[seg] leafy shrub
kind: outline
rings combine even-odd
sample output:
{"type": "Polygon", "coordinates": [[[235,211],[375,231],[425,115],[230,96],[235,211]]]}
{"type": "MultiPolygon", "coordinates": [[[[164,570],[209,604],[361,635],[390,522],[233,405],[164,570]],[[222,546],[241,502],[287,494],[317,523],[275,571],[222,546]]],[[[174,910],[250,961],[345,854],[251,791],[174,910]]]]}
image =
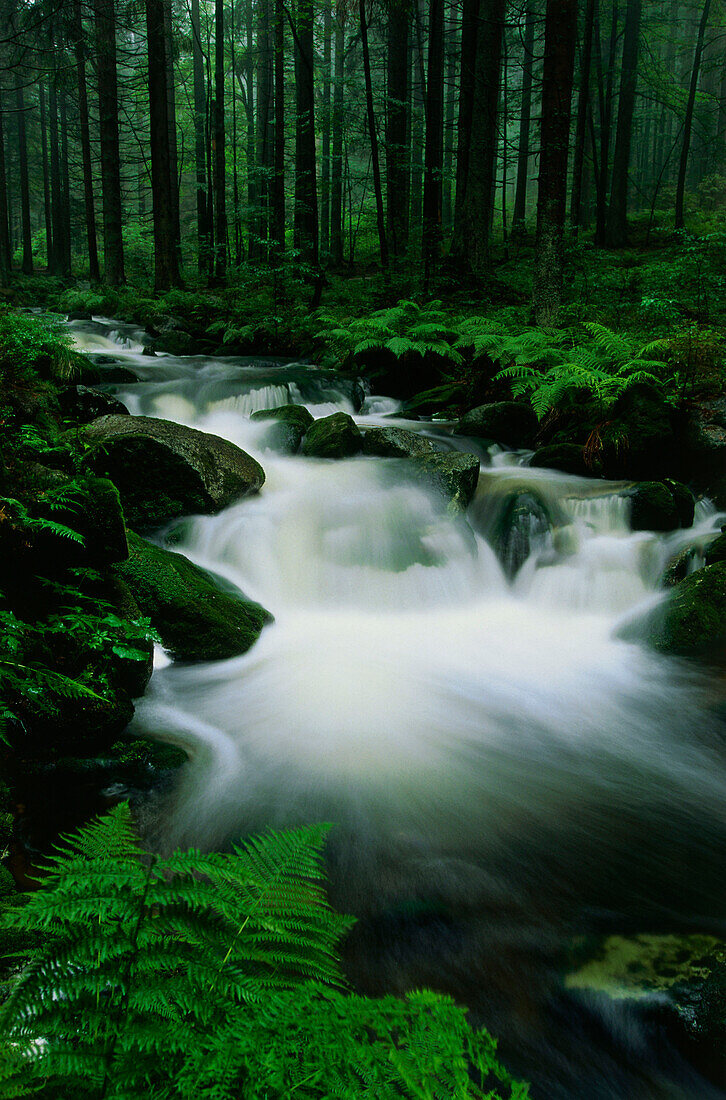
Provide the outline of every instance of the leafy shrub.
{"type": "Polygon", "coordinates": [[[6,927],[42,937],[28,964],[18,974],[0,1016],[0,1042],[4,1042],[0,1087],[3,1098],[26,1096],[40,1087],[79,1097],[212,1097],[217,1098],[327,1100],[330,1096],[384,1100],[396,1098],[527,1098],[526,1086],[513,1082],[497,1061],[495,1043],[485,1031],[472,1031],[462,1011],[446,998],[429,993],[377,1000],[344,994],[337,947],[352,922],[329,909],[324,890],[321,849],[328,827],[316,826],[256,836],[227,854],[176,851],[166,859],[145,851],[134,832],[128,807],[123,805],[83,829],[46,865],[43,887],[5,917],[6,927]]]}
{"type": "Polygon", "coordinates": [[[323,315],[318,317],[319,330],[316,336],[338,360],[354,360],[361,365],[369,363],[376,354],[387,353],[396,359],[438,357],[442,365],[459,366],[465,361],[455,345],[459,335],[452,323],[452,318],[441,307],[441,302],[433,302],[423,308],[413,301],[401,300],[394,306],[351,321],[346,325],[336,318],[323,315]]]}
{"type": "Polygon", "coordinates": [[[70,335],[63,331],[60,320],[23,313],[0,306],[0,372],[6,384],[11,379],[23,379],[35,374],[43,378],[68,379],[79,371],[79,357],[72,350],[70,335]]]}

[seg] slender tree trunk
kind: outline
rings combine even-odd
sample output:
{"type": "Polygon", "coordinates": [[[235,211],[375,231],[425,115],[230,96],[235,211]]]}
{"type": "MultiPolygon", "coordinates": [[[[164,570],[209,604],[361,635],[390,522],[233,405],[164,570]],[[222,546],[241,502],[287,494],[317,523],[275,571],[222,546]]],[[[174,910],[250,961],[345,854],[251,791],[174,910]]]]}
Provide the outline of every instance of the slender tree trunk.
{"type": "Polygon", "coordinates": [[[46,236],[46,246],[47,270],[49,274],[54,272],[55,266],[53,244],[52,217],[48,157],[48,148],[46,114],[45,91],[44,86],[40,83],[39,88],[40,132],[42,151],[41,157],[42,161],[44,208],[44,217],[46,236]]]}
{"type": "Polygon", "coordinates": [[[590,85],[592,46],[595,11],[595,0],[587,0],[582,36],[577,116],[574,149],[572,190],[570,220],[575,230],[582,224],[582,189],[587,118],[590,99],[590,85]]]}
{"type": "Polygon", "coordinates": [[[62,273],[63,242],[62,197],[57,93],[54,80],[52,78],[49,88],[50,167],[51,213],[52,222],[53,260],[51,274],[58,275],[62,273]]]}
{"type": "Polygon", "coordinates": [[[237,115],[238,88],[237,83],[237,49],[236,45],[237,31],[237,15],[234,0],[230,0],[230,38],[229,45],[231,61],[231,85],[232,93],[231,97],[232,113],[232,155],[234,246],[235,265],[238,269],[242,262],[242,228],[238,164],[238,138],[237,115]]]}
{"type": "Polygon", "coordinates": [[[30,276],[33,272],[32,247],[32,232],[30,222],[30,199],[28,169],[26,126],[24,95],[23,87],[19,74],[16,78],[16,102],[17,128],[21,209],[22,242],[23,246],[22,273],[30,276]]]}
{"type": "MultiPolygon", "coordinates": [[[[473,110],[480,0],[463,0],[461,45],[460,50],[459,110],[455,204],[454,220],[456,225],[461,223],[468,170],[473,110]]],[[[456,245],[452,241],[452,249],[456,245]]]]}
{"type": "Polygon", "coordinates": [[[426,287],[440,256],[442,236],[443,113],[444,107],[444,0],[429,0],[429,35],[427,76],[423,211],[422,255],[426,287]]]}
{"type": "Polygon", "coordinates": [[[526,11],[523,47],[524,53],[522,71],[522,92],[517,163],[517,173],[514,204],[512,215],[512,236],[523,233],[525,226],[529,168],[534,43],[535,27],[535,6],[533,0],[529,0],[526,11]]]}
{"type": "Polygon", "coordinates": [[[175,262],[175,281],[179,280],[182,264],[180,212],[180,188],[177,131],[173,37],[172,20],[172,0],[164,0],[164,25],[168,137],[171,209],[174,242],[174,246],[177,254],[175,262]]]}
{"type": "Polygon", "coordinates": [[[342,265],[344,252],[343,199],[343,107],[344,85],[345,23],[345,10],[342,3],[338,3],[336,8],[335,25],[335,49],[332,127],[331,195],[330,247],[333,262],[337,265],[342,265]]]}
{"type": "Polygon", "coordinates": [[[295,42],[296,120],[296,146],[295,211],[294,222],[296,245],[304,262],[313,267],[318,266],[318,218],[315,144],[313,44],[314,13],[312,0],[298,0],[297,22],[295,42]]]}
{"type": "Polygon", "coordinates": [[[705,0],[699,25],[697,41],[695,48],[684,125],[676,193],[675,212],[675,229],[680,231],[684,226],[684,198],[694,112],[704,45],[705,34],[711,6],[711,0],[705,0]]]}
{"type": "MultiPolygon", "coordinates": [[[[425,108],[425,83],[423,79],[423,66],[421,37],[418,33],[411,44],[411,83],[412,89],[410,158],[411,156],[410,181],[409,227],[409,242],[413,233],[416,243],[421,243],[423,208],[424,140],[425,108]]],[[[420,0],[414,0],[415,11],[420,0]]],[[[417,17],[417,28],[421,22],[417,17]]]]}
{"type": "Polygon", "coordinates": [[[323,75],[322,106],[321,181],[320,234],[320,251],[325,256],[329,255],[330,248],[330,167],[331,125],[331,86],[332,34],[332,0],[324,0],[323,27],[323,75]]]}
{"type": "Polygon", "coordinates": [[[275,0],[275,17],[274,98],[274,170],[271,200],[272,206],[272,235],[279,253],[284,250],[286,222],[285,205],[285,23],[284,0],[275,0]]]}
{"type": "Polygon", "coordinates": [[[207,122],[207,105],[201,32],[199,0],[191,0],[191,15],[194,103],[195,163],[198,248],[198,269],[200,275],[208,275],[210,270],[211,238],[209,219],[209,199],[206,183],[205,133],[207,122]]]}
{"type": "Polygon", "coordinates": [[[119,138],[119,127],[114,0],[94,0],[95,9],[101,162],[102,198],[104,231],[104,279],[110,285],[121,285],[125,280],[122,228],[123,220],[122,210],[119,138]]]}
{"type": "Polygon", "coordinates": [[[628,188],[634,108],[636,91],[642,0],[628,0],[626,12],[616,137],[614,154],[610,205],[608,212],[606,239],[609,247],[623,247],[627,242],[627,220],[628,188]]]}
{"type": "Polygon", "coordinates": [[[456,31],[455,18],[455,8],[453,2],[449,8],[449,17],[446,22],[445,55],[445,103],[444,136],[443,188],[442,203],[442,227],[444,236],[451,232],[453,221],[453,172],[455,141],[456,90],[457,52],[455,48],[456,31]]]}
{"type": "Polygon", "coordinates": [[[61,191],[62,253],[62,273],[65,279],[71,276],[71,226],[70,193],[67,105],[65,92],[60,93],[60,125],[61,147],[61,191]]]}
{"type": "Polygon", "coordinates": [[[269,233],[269,194],[272,159],[272,144],[270,128],[272,96],[272,73],[273,57],[271,44],[268,0],[258,0],[257,65],[256,155],[257,177],[258,215],[256,221],[258,242],[257,247],[259,255],[265,255],[269,233]]]}
{"type": "Polygon", "coordinates": [[[368,39],[368,25],[365,10],[365,0],[359,0],[359,16],[364,69],[367,115],[371,149],[371,157],[377,220],[377,226],[382,269],[387,274],[389,261],[381,180],[378,141],[373,100],[371,70],[368,39]]]}
{"type": "Polygon", "coordinates": [[[164,0],[145,0],[147,33],[152,193],[155,261],[155,291],[160,294],[179,283],[178,252],[175,236],[173,190],[174,186],[171,173],[170,132],[168,112],[169,99],[167,86],[168,66],[166,57],[167,41],[165,26],[164,0]]]}
{"type": "Polygon", "coordinates": [[[407,139],[409,130],[409,52],[411,11],[410,0],[389,0],[388,9],[387,44],[387,101],[386,156],[387,233],[395,260],[406,255],[408,243],[408,216],[409,196],[407,139]]]}
{"type": "Polygon", "coordinates": [[[597,54],[599,121],[599,171],[597,177],[597,204],[595,242],[602,247],[606,242],[606,235],[608,208],[608,190],[610,143],[612,123],[613,84],[619,15],[619,4],[615,1],[612,6],[610,32],[607,55],[603,59],[602,50],[599,15],[596,9],[596,22],[595,43],[597,54]]]}
{"type": "Polygon", "coordinates": [[[489,258],[489,241],[493,217],[497,153],[502,51],[506,0],[481,0],[479,10],[473,103],[470,140],[464,189],[452,243],[452,254],[461,266],[480,273],[486,266],[489,258]]]}
{"type": "MultiPolygon", "coordinates": [[[[86,231],[89,260],[89,274],[92,283],[100,283],[100,270],[97,244],[90,135],[89,116],[86,77],[85,48],[81,6],[81,0],[74,0],[73,11],[73,33],[77,75],[79,118],[83,173],[86,231]]],[[[43,155],[45,159],[45,141],[43,136],[43,155]]]]}
{"type": "Polygon", "coordinates": [[[214,143],[215,229],[216,236],[215,259],[215,280],[219,283],[224,282],[226,275],[227,247],[225,123],[224,21],[224,11],[223,0],[215,0],[215,83],[214,120],[214,143]]]}
{"type": "Polygon", "coordinates": [[[5,152],[5,118],[3,110],[3,102],[2,89],[0,89],[0,285],[6,286],[9,280],[11,272],[11,256],[8,217],[7,184],[5,152]]]}
{"type": "Polygon", "coordinates": [[[566,213],[567,173],[574,63],[577,29],[577,0],[546,0],[545,49],[543,74],[540,167],[532,309],[537,324],[556,324],[561,307],[563,284],[563,238],[566,213]]]}
{"type": "Polygon", "coordinates": [[[259,255],[258,243],[255,238],[258,221],[257,211],[259,200],[258,188],[259,176],[257,169],[257,152],[255,130],[255,59],[256,53],[254,41],[254,6],[250,1],[245,8],[245,33],[246,51],[244,73],[246,97],[245,101],[246,119],[247,194],[248,216],[248,255],[253,258],[259,255]]]}

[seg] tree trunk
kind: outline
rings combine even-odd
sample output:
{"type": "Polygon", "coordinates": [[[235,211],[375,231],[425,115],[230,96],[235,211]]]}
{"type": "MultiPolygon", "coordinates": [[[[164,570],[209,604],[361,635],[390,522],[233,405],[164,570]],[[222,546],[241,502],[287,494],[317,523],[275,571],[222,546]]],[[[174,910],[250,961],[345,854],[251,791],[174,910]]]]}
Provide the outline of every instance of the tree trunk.
{"type": "Polygon", "coordinates": [[[214,120],[214,139],[213,143],[214,157],[215,219],[215,263],[214,268],[215,280],[219,283],[224,281],[226,276],[227,244],[226,187],[225,121],[224,25],[224,11],[223,0],[215,0],[215,95],[213,116],[214,120]]]}
{"type": "Polygon", "coordinates": [[[368,38],[368,26],[365,11],[365,0],[359,0],[359,16],[364,69],[367,115],[371,149],[371,157],[380,254],[382,268],[387,276],[388,268],[388,250],[382,192],[378,143],[373,100],[371,71],[368,38]]]}
{"type": "Polygon", "coordinates": [[[71,275],[71,227],[68,140],[68,128],[66,98],[65,92],[61,92],[60,99],[61,170],[61,213],[62,235],[62,276],[68,279],[71,275]]]}
{"type": "Polygon", "coordinates": [[[313,267],[318,266],[318,219],[314,112],[313,30],[314,26],[313,0],[298,0],[297,22],[295,42],[296,122],[296,146],[295,207],[294,220],[295,242],[303,261],[313,267]]]}
{"type": "Polygon", "coordinates": [[[517,173],[514,205],[512,215],[512,235],[521,234],[525,227],[529,168],[533,65],[535,22],[534,0],[529,0],[526,11],[523,47],[524,53],[522,71],[521,111],[518,144],[517,173]]]}
{"type": "Polygon", "coordinates": [[[177,254],[175,263],[176,279],[178,282],[182,264],[178,152],[173,40],[172,19],[172,0],[164,0],[164,38],[166,73],[166,85],[170,187],[171,211],[174,241],[174,246],[177,254]]]}
{"type": "MultiPolygon", "coordinates": [[[[86,73],[84,32],[82,21],[81,0],[74,0],[73,11],[73,33],[77,75],[79,119],[83,173],[86,234],[89,259],[89,271],[91,283],[100,283],[100,270],[98,254],[95,218],[95,205],[93,183],[86,73]]],[[[43,155],[45,159],[45,143],[44,139],[43,155]]]]}
{"type": "Polygon", "coordinates": [[[332,48],[332,0],[324,0],[323,35],[323,79],[322,104],[321,183],[320,251],[326,257],[330,250],[330,166],[331,124],[331,70],[332,48]]]}
{"type": "Polygon", "coordinates": [[[449,9],[449,17],[446,22],[445,51],[445,99],[443,184],[442,207],[442,228],[444,237],[451,232],[453,221],[453,172],[456,125],[455,121],[456,111],[456,76],[457,64],[455,10],[453,3],[449,9]]]}
{"type": "Polygon", "coordinates": [[[685,188],[694,112],[706,29],[712,0],[705,0],[699,25],[697,41],[695,48],[684,125],[675,203],[675,229],[680,231],[684,226],[684,206],[685,188]]]}
{"type": "Polygon", "coordinates": [[[595,41],[597,57],[599,121],[599,170],[596,177],[597,185],[597,201],[595,243],[601,246],[606,243],[610,141],[612,122],[613,84],[619,15],[619,5],[615,0],[612,7],[610,31],[607,54],[603,60],[599,16],[596,10],[595,41]]]}
{"type": "Polygon", "coordinates": [[[444,91],[444,0],[429,0],[429,26],[426,107],[423,212],[422,251],[426,286],[440,257],[442,234],[441,218],[442,214],[443,127],[444,91]]]}
{"type": "Polygon", "coordinates": [[[606,232],[606,242],[612,248],[623,247],[627,242],[627,219],[628,187],[634,108],[636,91],[642,0],[628,0],[626,12],[616,136],[613,163],[611,193],[606,232]]]}
{"type": "Polygon", "coordinates": [[[6,286],[9,280],[11,271],[11,255],[8,217],[7,182],[5,156],[5,119],[2,107],[2,99],[0,94],[0,285],[6,286]]]}
{"type": "MultiPolygon", "coordinates": [[[[424,144],[425,100],[425,83],[423,76],[422,42],[419,32],[411,43],[411,126],[410,148],[411,152],[409,216],[409,242],[412,235],[419,244],[421,240],[423,195],[424,144]]],[[[414,0],[417,28],[419,28],[418,7],[420,0],[414,0]]]]}
{"type": "Polygon", "coordinates": [[[51,208],[47,134],[45,92],[42,83],[39,88],[40,123],[42,153],[41,157],[42,163],[44,204],[44,217],[46,236],[46,248],[47,270],[50,275],[55,269],[55,265],[53,249],[52,215],[51,208]]]}
{"type": "Polygon", "coordinates": [[[22,272],[26,275],[32,275],[33,271],[32,250],[32,234],[30,222],[30,201],[27,150],[25,108],[23,87],[20,76],[16,74],[16,103],[20,190],[21,198],[21,219],[23,252],[22,265],[22,272]]]}
{"type": "Polygon", "coordinates": [[[53,249],[52,247],[53,265],[50,273],[54,275],[62,274],[63,239],[61,174],[57,94],[54,80],[52,78],[49,89],[50,168],[51,212],[53,249]]]}
{"type": "Polygon", "coordinates": [[[577,25],[577,0],[546,0],[545,48],[543,73],[540,166],[532,310],[536,324],[553,324],[557,322],[561,306],[563,285],[563,238],[566,210],[568,153],[577,25]]]}
{"type": "Polygon", "coordinates": [[[271,199],[272,209],[271,225],[273,238],[279,252],[284,251],[286,222],[285,205],[285,23],[284,0],[275,0],[275,23],[274,34],[275,38],[274,77],[274,169],[271,199]]]}
{"type": "Polygon", "coordinates": [[[211,239],[209,217],[209,208],[210,204],[206,183],[205,134],[207,123],[207,105],[201,32],[199,0],[191,0],[191,16],[193,71],[194,103],[195,163],[198,249],[198,268],[200,276],[208,276],[210,271],[211,239]]]}
{"type": "Polygon", "coordinates": [[[409,52],[411,8],[409,0],[389,0],[388,9],[387,44],[387,95],[386,164],[387,228],[394,259],[405,256],[408,244],[409,183],[408,175],[409,89],[409,52]]]}
{"type": "Polygon", "coordinates": [[[580,80],[574,148],[572,190],[570,219],[575,231],[582,223],[582,189],[586,128],[590,98],[590,83],[592,48],[595,8],[595,0],[587,0],[583,30],[580,69],[580,80]]]}
{"type": "Polygon", "coordinates": [[[113,286],[122,284],[125,280],[122,228],[123,220],[122,207],[119,139],[119,127],[114,0],[94,0],[96,33],[102,194],[104,233],[104,277],[106,282],[113,286]]]}
{"type": "Polygon", "coordinates": [[[335,39],[335,60],[332,125],[331,195],[330,249],[333,262],[337,265],[341,265],[343,261],[344,246],[343,217],[343,107],[344,85],[345,23],[345,10],[342,3],[338,3],[336,10],[335,39]]]}
{"type": "Polygon", "coordinates": [[[452,254],[460,265],[475,272],[481,272],[488,263],[490,237],[494,208],[495,176],[499,135],[498,130],[503,35],[506,0],[481,0],[479,7],[470,138],[465,175],[462,181],[463,193],[458,203],[458,219],[455,225],[452,246],[452,254]]]}
{"type": "Polygon", "coordinates": [[[256,246],[257,255],[264,256],[267,249],[269,213],[269,195],[272,160],[271,119],[272,91],[272,71],[273,57],[271,45],[269,11],[268,0],[258,0],[257,61],[256,140],[257,207],[256,228],[257,241],[256,246]]]}
{"type": "Polygon", "coordinates": [[[179,283],[178,255],[174,224],[173,185],[171,173],[171,158],[169,141],[168,92],[167,86],[168,68],[166,57],[167,39],[165,28],[164,0],[145,0],[148,53],[148,73],[150,124],[151,168],[155,267],[155,291],[162,293],[179,283]]]}

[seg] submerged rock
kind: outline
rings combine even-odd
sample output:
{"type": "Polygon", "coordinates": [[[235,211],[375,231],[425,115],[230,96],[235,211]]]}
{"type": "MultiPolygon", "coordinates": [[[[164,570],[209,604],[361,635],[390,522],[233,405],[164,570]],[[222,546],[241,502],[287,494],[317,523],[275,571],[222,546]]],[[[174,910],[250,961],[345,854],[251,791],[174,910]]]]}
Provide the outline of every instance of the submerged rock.
{"type": "Polygon", "coordinates": [[[532,490],[514,492],[506,499],[501,510],[493,539],[495,548],[508,577],[513,578],[531,554],[536,544],[543,542],[552,529],[551,517],[547,506],[538,494],[532,490]]]}
{"type": "Polygon", "coordinates": [[[195,661],[226,659],[246,652],[256,641],[265,625],[273,620],[271,614],[258,604],[248,600],[241,593],[235,594],[222,590],[209,575],[182,555],[155,546],[131,532],[129,538],[130,555],[128,561],[116,567],[116,572],[127,585],[144,614],[150,618],[164,645],[176,659],[195,661]]]}
{"type": "Polygon", "coordinates": [[[413,457],[411,468],[418,480],[425,481],[445,497],[455,511],[465,511],[473,496],[478,482],[480,467],[480,460],[476,455],[459,452],[440,453],[436,452],[413,457]]]}
{"type": "Polygon", "coordinates": [[[302,444],[302,453],[309,457],[330,458],[348,457],[360,453],[363,443],[363,438],[352,417],[343,412],[339,412],[314,421],[308,429],[302,444]]]}
{"type": "Polygon", "coordinates": [[[517,402],[496,402],[477,407],[465,414],[454,429],[454,434],[465,435],[487,440],[513,448],[526,448],[532,444],[539,426],[536,415],[529,405],[517,402]]]}
{"type": "Polygon", "coordinates": [[[636,531],[645,530],[667,532],[682,527],[689,527],[693,524],[695,502],[692,494],[687,487],[676,481],[641,482],[625,492],[631,501],[631,530],[636,531]]]}
{"type": "Polygon", "coordinates": [[[586,463],[583,446],[572,443],[559,443],[546,446],[536,450],[531,460],[530,466],[555,470],[578,476],[594,476],[594,472],[586,463]]]}
{"type": "Polygon", "coordinates": [[[131,526],[154,526],[181,515],[198,513],[214,514],[235,501],[259,490],[264,482],[264,470],[250,455],[225,439],[165,420],[150,417],[113,415],[102,417],[79,429],[80,440],[93,446],[86,459],[88,466],[98,473],[111,479],[118,488],[126,517],[131,526]]]}
{"type": "Polygon", "coordinates": [[[364,454],[386,457],[408,458],[433,453],[436,449],[432,441],[414,432],[398,428],[378,427],[369,429],[364,433],[363,444],[363,450],[364,454]]]}
{"type": "Polygon", "coordinates": [[[273,421],[267,434],[264,443],[273,449],[292,454],[296,453],[308,428],[314,423],[314,418],[304,406],[292,404],[288,404],[279,407],[261,410],[252,413],[251,420],[256,421],[273,421]]]}

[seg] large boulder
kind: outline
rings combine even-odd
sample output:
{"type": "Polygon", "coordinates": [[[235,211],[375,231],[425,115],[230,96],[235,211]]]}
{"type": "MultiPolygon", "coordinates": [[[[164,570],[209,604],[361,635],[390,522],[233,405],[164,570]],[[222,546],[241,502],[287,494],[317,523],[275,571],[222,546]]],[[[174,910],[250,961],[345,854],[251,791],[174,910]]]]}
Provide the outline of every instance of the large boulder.
{"type": "Polygon", "coordinates": [[[198,513],[214,514],[235,501],[259,490],[265,477],[262,467],[248,454],[227,440],[165,420],[148,417],[114,415],[101,417],[78,430],[81,441],[92,446],[86,458],[87,465],[97,473],[110,478],[118,488],[128,523],[132,526],[155,526],[181,515],[198,513]]]}
{"type": "Polygon", "coordinates": [[[64,417],[78,423],[87,423],[105,415],[128,415],[129,411],[119,399],[107,393],[82,385],[68,387],[59,394],[60,407],[64,417]]]}
{"type": "Polygon", "coordinates": [[[726,562],[718,562],[696,571],[675,585],[666,603],[658,607],[648,615],[644,624],[650,644],[663,652],[721,663],[726,655],[726,562]]]}
{"type": "Polygon", "coordinates": [[[436,450],[432,441],[414,432],[404,429],[389,427],[377,427],[368,429],[364,434],[363,443],[363,452],[368,455],[402,458],[409,458],[432,453],[436,450]]]}
{"type": "Polygon", "coordinates": [[[681,450],[677,427],[677,414],[655,387],[647,383],[638,383],[628,388],[618,399],[608,415],[608,426],[601,431],[602,448],[598,457],[600,472],[607,478],[648,479],[662,477],[664,473],[676,474],[681,464],[681,450]]]}
{"type": "Polygon", "coordinates": [[[537,417],[529,405],[517,402],[502,401],[483,405],[473,409],[464,415],[454,429],[454,433],[492,441],[501,445],[513,448],[525,448],[531,446],[538,429],[537,417]]]}
{"type": "Polygon", "coordinates": [[[268,421],[272,422],[264,441],[266,445],[276,450],[292,454],[298,451],[304,435],[314,421],[312,414],[302,405],[288,404],[280,407],[261,410],[252,413],[251,420],[268,421]]]}
{"type": "Polygon", "coordinates": [[[692,480],[711,497],[719,507],[726,507],[726,396],[716,399],[702,402],[692,407],[683,450],[686,463],[692,480]]]}
{"type": "Polygon", "coordinates": [[[548,506],[534,490],[512,492],[503,503],[494,534],[494,546],[508,577],[513,578],[538,544],[542,546],[553,528],[548,506]]]}
{"type": "Polygon", "coordinates": [[[259,605],[248,600],[240,593],[223,590],[209,575],[182,555],[155,546],[131,532],[129,538],[130,557],[116,568],[117,573],[127,585],[144,614],[149,617],[164,645],[176,659],[194,661],[226,659],[246,652],[258,638],[264,626],[272,620],[271,614],[259,605]]]}
{"type": "Polygon", "coordinates": [[[706,550],[705,559],[706,565],[711,565],[726,562],[726,531],[722,531],[709,545],[706,550]]]}
{"type": "Polygon", "coordinates": [[[469,453],[455,452],[443,453],[435,452],[414,457],[411,463],[411,468],[416,479],[430,485],[445,498],[454,511],[462,511],[466,509],[474,494],[478,481],[481,462],[477,456],[469,453]]]}
{"type": "Polygon", "coordinates": [[[558,443],[547,445],[536,450],[531,460],[530,466],[554,470],[577,476],[593,476],[594,471],[587,465],[583,446],[575,443],[558,443]]]}
{"type": "Polygon", "coordinates": [[[631,500],[631,512],[630,523],[633,531],[647,530],[651,531],[668,532],[681,527],[689,527],[693,524],[695,502],[693,496],[686,486],[674,481],[650,482],[639,483],[624,493],[631,500]]]}
{"type": "Polygon", "coordinates": [[[302,453],[309,457],[330,458],[348,457],[361,452],[363,438],[352,417],[345,413],[339,412],[314,421],[308,429],[302,444],[302,453]]]}

